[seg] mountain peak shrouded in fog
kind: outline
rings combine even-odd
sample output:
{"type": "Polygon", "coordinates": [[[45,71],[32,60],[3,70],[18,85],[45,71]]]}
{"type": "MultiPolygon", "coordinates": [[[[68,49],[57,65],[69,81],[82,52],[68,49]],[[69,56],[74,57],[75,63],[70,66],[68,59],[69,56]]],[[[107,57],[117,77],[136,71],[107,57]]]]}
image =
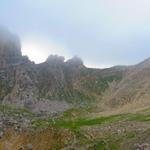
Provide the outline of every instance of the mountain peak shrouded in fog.
{"type": "MultiPolygon", "coordinates": [[[[21,51],[19,39],[11,33],[7,31],[2,30],[0,36],[2,40],[0,42],[0,86],[1,84],[0,93],[0,100],[5,104],[14,104],[21,107],[26,107],[34,111],[51,111],[49,108],[53,110],[49,100],[56,100],[53,102],[60,103],[62,106],[61,111],[70,107],[66,102],[70,101],[74,103],[79,100],[86,104],[86,100],[90,100],[97,99],[101,95],[103,99],[107,99],[107,96],[112,95],[109,99],[113,99],[108,106],[115,102],[118,106],[130,100],[134,99],[136,95],[131,95],[128,93],[128,89],[134,93],[139,94],[138,100],[141,95],[136,90],[142,81],[144,83],[149,84],[145,82],[149,77],[149,69],[145,71],[145,68],[150,68],[150,60],[149,58],[144,61],[133,67],[118,66],[106,69],[94,69],[85,67],[83,62],[81,58],[77,56],[65,61],[65,57],[57,55],[49,55],[47,59],[44,63],[37,64],[33,63],[29,60],[27,56],[22,56],[21,51]],[[134,85],[130,85],[134,79],[135,81],[134,85]],[[121,97],[124,96],[124,100],[120,101],[121,97]],[[120,88],[116,91],[115,91],[120,84],[120,88]],[[128,79],[131,82],[127,82],[128,79]],[[41,104],[44,107],[40,107],[41,104]]],[[[146,94],[142,97],[147,100],[146,94]]],[[[145,84],[141,86],[144,90],[145,84]]],[[[56,107],[55,110],[60,109],[60,107],[56,107]]]]}
{"type": "Polygon", "coordinates": [[[8,29],[5,28],[0,26],[0,44],[1,52],[6,53],[7,53],[8,50],[10,54],[11,52],[17,55],[21,55],[19,56],[23,55],[21,53],[21,43],[19,37],[15,34],[11,33],[8,29]],[[13,46],[11,47],[6,47],[8,46],[13,46]]]}
{"type": "Polygon", "coordinates": [[[5,66],[10,64],[17,63],[19,62],[22,56],[21,49],[21,44],[19,38],[14,34],[13,34],[6,29],[1,27],[0,30],[0,66],[1,68],[5,67],[5,66]]]}
{"type": "Polygon", "coordinates": [[[53,55],[49,55],[46,61],[46,62],[50,63],[54,64],[53,63],[57,64],[61,64],[64,63],[65,58],[63,56],[53,55]]]}
{"type": "MultiPolygon", "coordinates": [[[[25,61],[29,61],[27,56],[22,56],[21,47],[21,43],[19,37],[15,34],[11,33],[7,28],[1,27],[0,28],[0,61],[0,67],[3,68],[4,66],[4,69],[7,65],[16,64],[24,60],[25,61]]],[[[64,56],[54,55],[50,54],[52,55],[49,55],[46,61],[48,63],[52,65],[55,64],[61,64],[65,63],[65,58],[64,56]]],[[[82,59],[76,56],[74,56],[74,57],[68,60],[67,61],[66,63],[72,66],[76,66],[83,65],[83,63],[82,59]]]]}
{"type": "Polygon", "coordinates": [[[72,66],[75,66],[73,65],[78,66],[83,66],[84,64],[81,58],[77,56],[74,56],[74,57],[68,60],[67,61],[66,63],[72,66]]]}

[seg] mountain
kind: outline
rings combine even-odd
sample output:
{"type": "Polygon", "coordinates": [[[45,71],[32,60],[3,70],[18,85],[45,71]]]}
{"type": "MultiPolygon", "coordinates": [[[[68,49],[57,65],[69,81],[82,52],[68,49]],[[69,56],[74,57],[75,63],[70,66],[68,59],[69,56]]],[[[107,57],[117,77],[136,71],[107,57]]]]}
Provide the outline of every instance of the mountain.
{"type": "Polygon", "coordinates": [[[20,42],[17,37],[11,33],[5,31],[1,31],[0,52],[0,99],[1,103],[6,104],[13,104],[17,106],[25,107],[35,109],[42,107],[37,107],[42,103],[45,110],[54,101],[62,104],[61,105],[68,108],[70,104],[81,103],[87,103],[87,101],[92,101],[98,97],[100,97],[102,93],[108,86],[108,82],[112,82],[114,80],[120,80],[122,75],[122,69],[118,68],[105,70],[97,69],[92,69],[85,67],[81,59],[77,57],[75,57],[65,62],[64,57],[55,55],[50,55],[45,62],[40,64],[36,64],[30,61],[27,56],[22,56],[20,42]]]}
{"type": "Polygon", "coordinates": [[[36,64],[30,61],[27,56],[22,56],[21,49],[21,45],[19,40],[17,36],[7,31],[0,30],[0,99],[1,103],[6,104],[12,104],[16,106],[22,107],[26,107],[33,110],[40,111],[46,111],[51,110],[55,111],[68,109],[74,105],[82,105],[98,101],[102,101],[112,107],[117,106],[124,105],[133,101],[142,100],[142,102],[146,104],[149,103],[149,99],[150,79],[149,75],[150,73],[150,59],[145,60],[145,61],[134,66],[118,66],[106,69],[95,69],[86,67],[81,59],[77,57],[73,57],[73,58],[65,62],[65,58],[61,56],[54,55],[50,55],[45,62],[40,64],[36,64]]]}
{"type": "Polygon", "coordinates": [[[63,56],[51,55],[43,63],[37,64],[29,60],[28,56],[23,56],[21,50],[21,44],[19,38],[15,35],[4,29],[0,29],[0,150],[71,150],[128,150],[150,150],[150,74],[150,58],[138,64],[130,66],[116,66],[105,69],[99,69],[89,68],[85,66],[83,61],[78,57],[74,57],[66,61],[63,56]]]}

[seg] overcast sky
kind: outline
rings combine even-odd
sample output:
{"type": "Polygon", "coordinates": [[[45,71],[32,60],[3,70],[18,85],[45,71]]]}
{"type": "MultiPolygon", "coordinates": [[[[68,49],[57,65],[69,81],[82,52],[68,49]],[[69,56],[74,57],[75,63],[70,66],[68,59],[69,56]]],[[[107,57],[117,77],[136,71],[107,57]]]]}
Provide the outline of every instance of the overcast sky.
{"type": "Polygon", "coordinates": [[[44,61],[49,54],[55,54],[62,55],[69,58],[75,55],[81,57],[87,66],[98,67],[106,67],[116,65],[125,65],[137,63],[144,59],[148,58],[150,55],[150,0],[0,0],[0,24],[9,28],[13,32],[20,36],[22,43],[22,48],[23,54],[27,54],[31,59],[38,63],[44,61]]]}

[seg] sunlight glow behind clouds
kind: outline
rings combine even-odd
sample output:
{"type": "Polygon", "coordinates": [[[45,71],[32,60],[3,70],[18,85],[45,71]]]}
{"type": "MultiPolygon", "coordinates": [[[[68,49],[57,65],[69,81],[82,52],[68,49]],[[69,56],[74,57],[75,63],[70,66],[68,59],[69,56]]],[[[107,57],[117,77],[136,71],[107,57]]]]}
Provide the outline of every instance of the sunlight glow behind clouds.
{"type": "Polygon", "coordinates": [[[29,37],[29,38],[23,40],[22,43],[22,51],[23,55],[28,55],[28,56],[31,60],[37,62],[35,63],[40,63],[45,61],[48,57],[49,55],[54,54],[52,55],[59,54],[63,56],[67,56],[66,57],[67,60],[70,56],[69,55],[69,51],[68,53],[67,48],[63,48],[61,45],[59,48],[58,44],[55,43],[51,41],[47,41],[47,39],[38,38],[37,40],[37,38],[33,38],[29,37]]]}

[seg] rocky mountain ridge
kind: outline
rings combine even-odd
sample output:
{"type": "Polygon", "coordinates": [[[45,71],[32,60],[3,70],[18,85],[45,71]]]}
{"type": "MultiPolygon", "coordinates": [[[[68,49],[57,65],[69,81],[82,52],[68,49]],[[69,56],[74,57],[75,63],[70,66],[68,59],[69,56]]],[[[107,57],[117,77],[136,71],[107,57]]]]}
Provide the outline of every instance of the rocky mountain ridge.
{"type": "Polygon", "coordinates": [[[149,76],[150,72],[150,68],[149,59],[137,65],[129,67],[122,66],[118,66],[106,69],[94,69],[85,67],[81,58],[75,57],[65,62],[64,57],[55,55],[50,55],[45,62],[40,64],[36,64],[30,61],[27,56],[22,56],[21,49],[21,45],[19,40],[17,36],[11,33],[6,31],[0,30],[0,102],[3,104],[9,104],[21,107],[26,107],[32,110],[41,111],[58,110],[62,111],[67,109],[77,104],[80,105],[88,104],[88,102],[101,101],[114,105],[119,104],[125,104],[135,99],[143,99],[148,103],[150,84],[150,80],[149,76]]]}

